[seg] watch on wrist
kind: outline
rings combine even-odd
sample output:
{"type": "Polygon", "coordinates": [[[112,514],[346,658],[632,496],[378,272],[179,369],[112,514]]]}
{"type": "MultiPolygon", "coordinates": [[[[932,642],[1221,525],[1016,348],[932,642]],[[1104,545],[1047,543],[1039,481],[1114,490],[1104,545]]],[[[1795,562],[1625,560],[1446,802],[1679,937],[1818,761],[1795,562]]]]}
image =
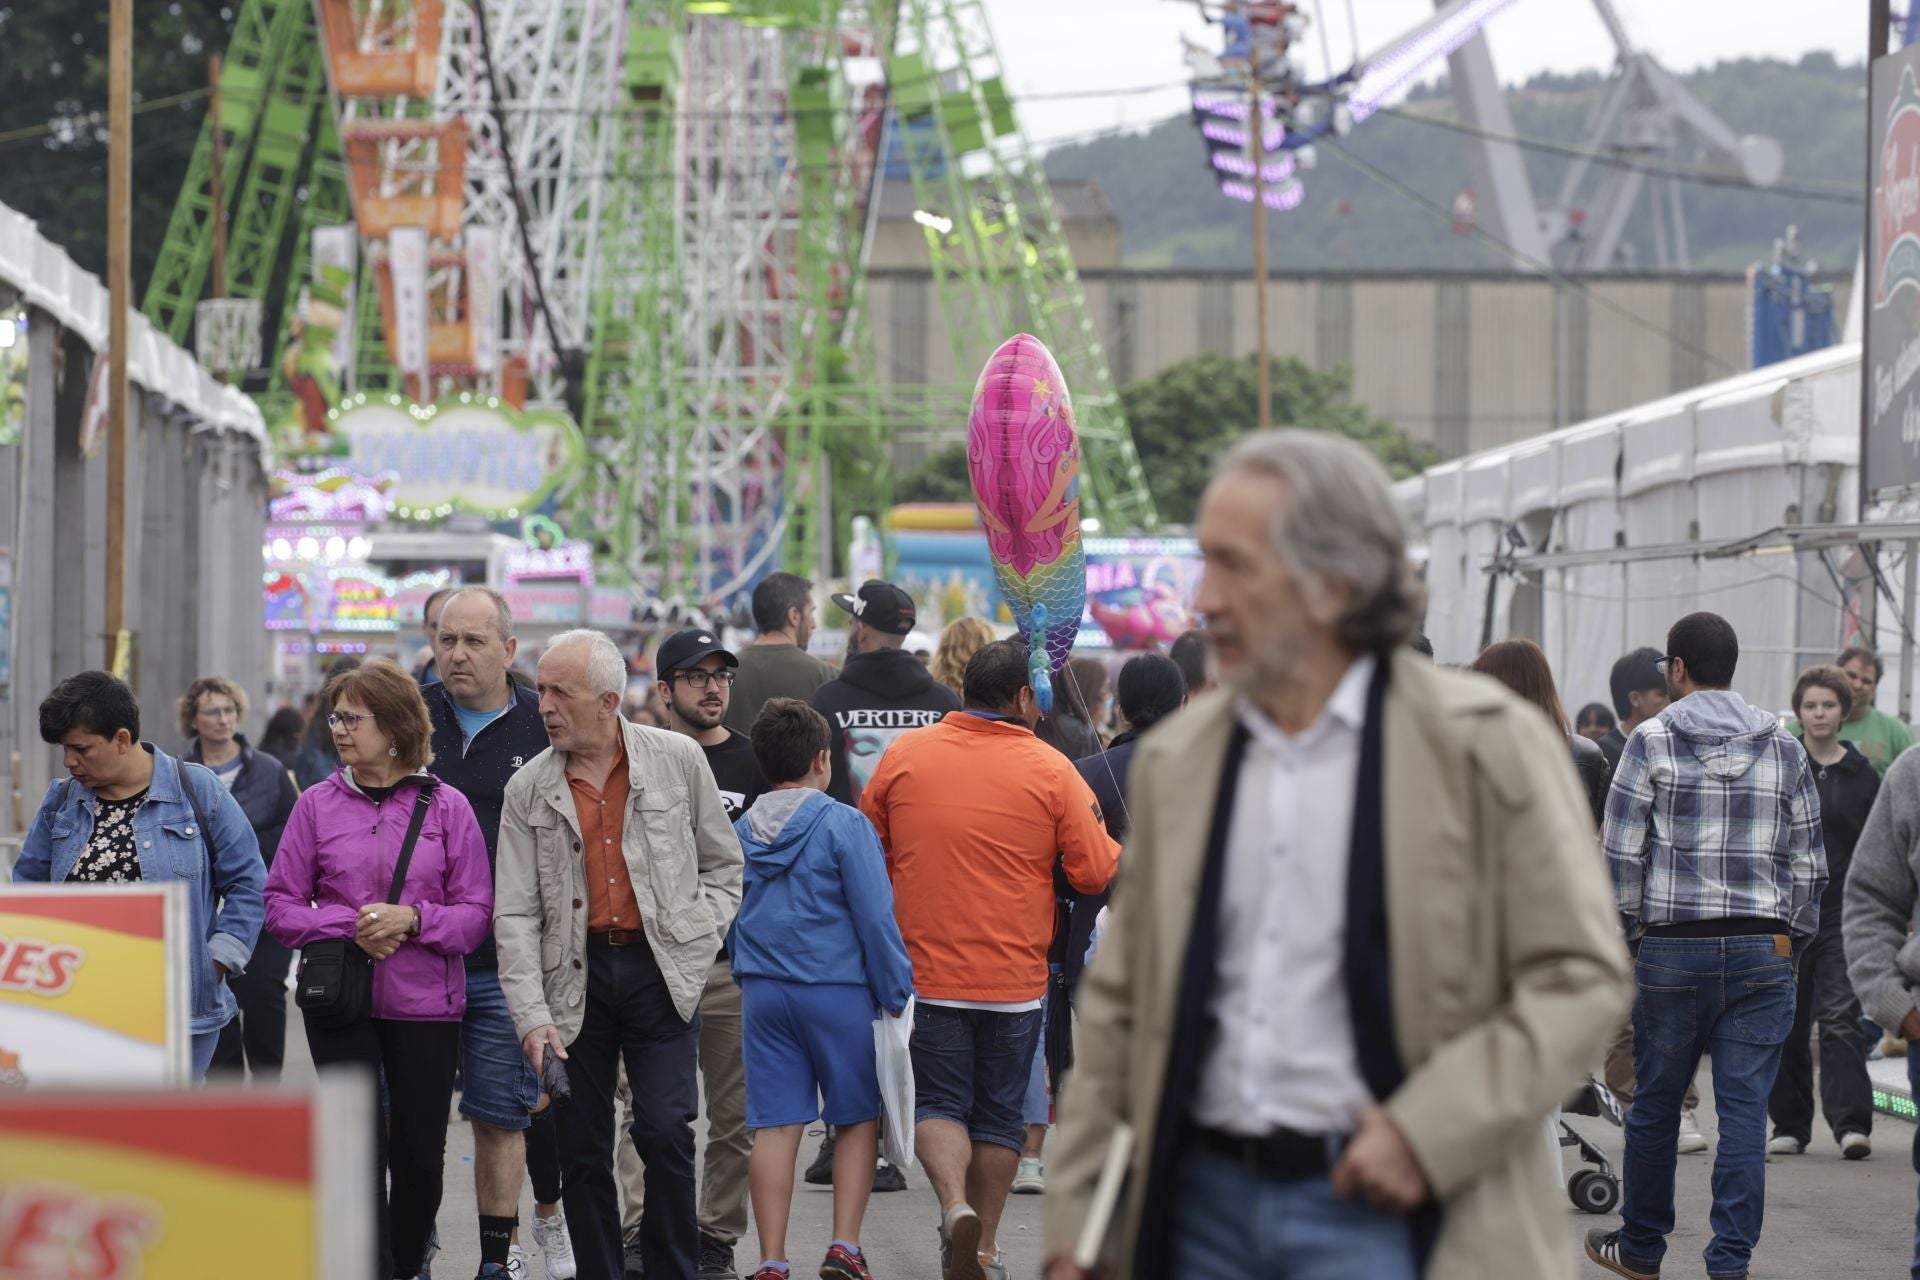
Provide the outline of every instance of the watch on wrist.
{"type": "Polygon", "coordinates": [[[407,936],[416,937],[420,934],[422,923],[422,912],[419,905],[412,906],[413,917],[412,922],[407,932],[407,936]]]}

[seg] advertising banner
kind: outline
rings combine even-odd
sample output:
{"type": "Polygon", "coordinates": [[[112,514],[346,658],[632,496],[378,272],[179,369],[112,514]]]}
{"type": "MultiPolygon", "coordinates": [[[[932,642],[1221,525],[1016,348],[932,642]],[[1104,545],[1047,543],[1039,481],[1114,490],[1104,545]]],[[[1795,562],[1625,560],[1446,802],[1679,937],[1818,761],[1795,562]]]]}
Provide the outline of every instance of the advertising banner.
{"type": "Polygon", "coordinates": [[[396,362],[401,373],[418,388],[426,389],[429,369],[428,245],[426,231],[417,227],[395,227],[388,238],[393,296],[393,317],[396,362]]]}
{"type": "Polygon", "coordinates": [[[185,1082],[189,1069],[188,913],[185,884],[145,885],[84,886],[0,885],[0,1088],[86,1084],[161,1085],[185,1082]]]}
{"type": "MultiPolygon", "coordinates": [[[[341,315],[349,319],[355,315],[356,300],[353,280],[356,274],[358,242],[357,227],[351,224],[315,227],[312,235],[311,254],[316,281],[322,279],[323,269],[331,268],[346,273],[347,283],[342,291],[341,315]]],[[[341,323],[331,345],[332,367],[337,370],[351,370],[354,365],[354,324],[341,323]]]]}
{"type": "Polygon", "coordinates": [[[1867,496],[1920,483],[1920,334],[1920,44],[1873,61],[1870,79],[1870,154],[1873,158],[1864,285],[1867,294],[1863,374],[1862,489],[1867,496]]]}
{"type": "Polygon", "coordinates": [[[372,1088],[370,1080],[351,1076],[307,1088],[10,1092],[0,1088],[0,1278],[17,1280],[197,1280],[207,1276],[245,1274],[289,1280],[368,1274],[372,1263],[372,1088]]]}

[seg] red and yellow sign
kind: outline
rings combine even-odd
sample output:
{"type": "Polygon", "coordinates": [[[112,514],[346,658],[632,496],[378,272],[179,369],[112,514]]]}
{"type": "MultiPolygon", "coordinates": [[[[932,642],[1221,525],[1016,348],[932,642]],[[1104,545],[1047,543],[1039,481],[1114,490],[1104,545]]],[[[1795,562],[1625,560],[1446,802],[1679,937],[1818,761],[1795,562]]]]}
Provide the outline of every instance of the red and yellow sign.
{"type": "Polygon", "coordinates": [[[247,1274],[290,1280],[322,1274],[324,1243],[316,1235],[326,1196],[316,1150],[321,1098],[317,1095],[228,1089],[190,1092],[0,1093],[0,1280],[197,1280],[208,1275],[247,1274]]]}
{"type": "Polygon", "coordinates": [[[82,887],[0,886],[0,1086],[84,1083],[167,1083],[184,1079],[189,1042],[187,1022],[185,908],[182,885],[82,887]]]}

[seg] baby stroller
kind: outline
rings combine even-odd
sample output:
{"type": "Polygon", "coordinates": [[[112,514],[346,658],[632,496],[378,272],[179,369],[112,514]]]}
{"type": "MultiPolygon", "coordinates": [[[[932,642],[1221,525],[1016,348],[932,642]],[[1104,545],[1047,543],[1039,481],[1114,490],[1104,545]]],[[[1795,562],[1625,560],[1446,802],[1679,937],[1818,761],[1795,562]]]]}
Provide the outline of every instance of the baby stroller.
{"type": "Polygon", "coordinates": [[[1565,1189],[1574,1207],[1583,1213],[1603,1215],[1613,1212],[1621,1199],[1621,1183],[1614,1166],[1605,1153],[1581,1134],[1566,1118],[1571,1115],[1603,1118],[1618,1128],[1623,1124],[1623,1114],[1616,1099],[1605,1085],[1590,1075],[1586,1083],[1566,1102],[1558,1119],[1558,1146],[1577,1148],[1582,1163],[1596,1167],[1578,1169],[1566,1181],[1565,1189]]]}

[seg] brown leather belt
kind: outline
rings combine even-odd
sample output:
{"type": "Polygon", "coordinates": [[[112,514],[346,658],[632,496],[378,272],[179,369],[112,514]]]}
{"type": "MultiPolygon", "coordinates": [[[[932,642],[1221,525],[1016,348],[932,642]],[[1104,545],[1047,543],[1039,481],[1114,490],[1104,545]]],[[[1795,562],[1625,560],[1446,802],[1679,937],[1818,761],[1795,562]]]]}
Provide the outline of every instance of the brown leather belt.
{"type": "Polygon", "coordinates": [[[643,929],[625,929],[615,928],[604,930],[589,930],[588,935],[589,941],[604,943],[611,946],[630,946],[642,944],[647,937],[643,929]]]}

